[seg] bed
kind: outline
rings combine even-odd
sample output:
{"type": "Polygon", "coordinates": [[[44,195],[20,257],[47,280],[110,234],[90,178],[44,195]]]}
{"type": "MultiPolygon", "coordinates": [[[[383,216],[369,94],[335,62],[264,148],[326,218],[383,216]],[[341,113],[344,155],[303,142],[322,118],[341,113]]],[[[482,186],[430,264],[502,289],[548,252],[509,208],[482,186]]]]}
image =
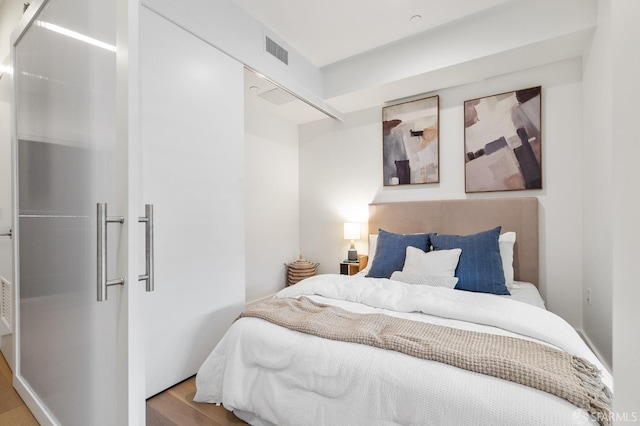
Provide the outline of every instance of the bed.
{"type": "Polygon", "coordinates": [[[370,204],[370,250],[368,268],[353,276],[325,274],[308,278],[279,292],[273,299],[249,309],[235,322],[198,371],[194,401],[220,404],[251,425],[542,425],[609,424],[612,377],[571,326],[545,308],[538,290],[538,200],[533,197],[517,198],[431,201],[370,204]]]}

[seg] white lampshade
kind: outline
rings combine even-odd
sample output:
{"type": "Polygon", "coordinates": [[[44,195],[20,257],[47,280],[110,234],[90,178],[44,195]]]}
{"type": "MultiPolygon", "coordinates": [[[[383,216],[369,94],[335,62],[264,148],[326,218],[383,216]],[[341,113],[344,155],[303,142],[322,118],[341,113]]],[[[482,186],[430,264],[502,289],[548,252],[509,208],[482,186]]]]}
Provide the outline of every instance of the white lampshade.
{"type": "Polygon", "coordinates": [[[361,238],[361,234],[360,223],[344,223],[344,239],[349,240],[356,240],[361,238]]]}

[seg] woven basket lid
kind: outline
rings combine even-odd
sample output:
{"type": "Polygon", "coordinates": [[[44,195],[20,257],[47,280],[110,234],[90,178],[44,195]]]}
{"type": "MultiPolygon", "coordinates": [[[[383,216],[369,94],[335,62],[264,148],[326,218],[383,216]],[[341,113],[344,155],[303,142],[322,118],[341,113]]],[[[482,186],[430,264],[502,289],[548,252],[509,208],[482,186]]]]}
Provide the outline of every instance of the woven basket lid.
{"type": "Polygon", "coordinates": [[[300,254],[300,258],[294,262],[292,262],[287,265],[290,271],[305,271],[315,269],[317,265],[312,263],[305,259],[300,254]]]}

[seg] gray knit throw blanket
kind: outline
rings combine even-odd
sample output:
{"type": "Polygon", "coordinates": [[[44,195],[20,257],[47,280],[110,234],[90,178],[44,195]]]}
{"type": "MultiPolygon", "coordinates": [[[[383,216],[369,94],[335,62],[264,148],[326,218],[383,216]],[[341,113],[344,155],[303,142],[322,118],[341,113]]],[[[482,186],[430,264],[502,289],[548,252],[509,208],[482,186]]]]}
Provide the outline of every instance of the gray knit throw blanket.
{"type": "Polygon", "coordinates": [[[611,417],[611,394],[600,378],[599,370],[588,361],[545,345],[517,338],[463,330],[377,314],[363,314],[353,313],[337,307],[317,303],[306,297],[297,299],[274,299],[257,304],[243,312],[240,317],[256,317],[295,331],[334,340],[364,344],[379,348],[396,351],[416,357],[448,364],[463,369],[504,379],[547,392],[567,400],[576,406],[584,409],[603,425],[609,425],[611,417]]]}

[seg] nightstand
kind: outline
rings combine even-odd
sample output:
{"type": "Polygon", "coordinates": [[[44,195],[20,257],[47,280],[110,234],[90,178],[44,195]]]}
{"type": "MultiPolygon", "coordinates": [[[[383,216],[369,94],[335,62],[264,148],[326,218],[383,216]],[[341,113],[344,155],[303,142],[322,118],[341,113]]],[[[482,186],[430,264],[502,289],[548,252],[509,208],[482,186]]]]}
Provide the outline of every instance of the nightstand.
{"type": "Polygon", "coordinates": [[[358,262],[350,262],[344,261],[340,263],[340,274],[345,275],[353,275],[364,269],[367,265],[368,261],[368,255],[358,255],[358,262]]]}

